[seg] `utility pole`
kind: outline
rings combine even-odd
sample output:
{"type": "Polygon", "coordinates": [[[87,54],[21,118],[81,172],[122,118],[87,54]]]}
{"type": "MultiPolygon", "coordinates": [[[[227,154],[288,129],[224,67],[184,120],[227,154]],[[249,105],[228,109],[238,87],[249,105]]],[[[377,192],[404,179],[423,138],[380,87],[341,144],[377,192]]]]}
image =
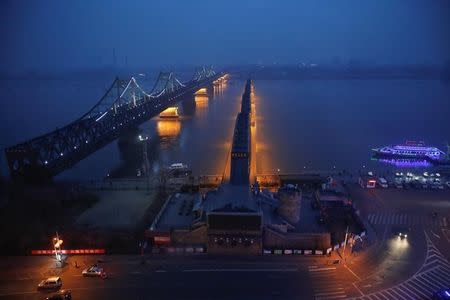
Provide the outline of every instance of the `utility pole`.
{"type": "Polygon", "coordinates": [[[342,258],[345,264],[345,252],[347,243],[348,233],[349,226],[347,224],[346,232],[345,236],[344,245],[343,251],[342,258]]]}
{"type": "Polygon", "coordinates": [[[62,261],[61,254],[61,245],[63,244],[63,240],[60,239],[57,231],[56,233],[56,237],[53,238],[53,242],[56,259],[59,263],[60,262],[62,261]]]}
{"type": "Polygon", "coordinates": [[[142,137],[142,135],[139,135],[139,141],[143,143],[143,153],[144,167],[147,185],[147,190],[151,189],[150,188],[150,170],[148,157],[147,146],[148,141],[148,137],[142,137]]]}

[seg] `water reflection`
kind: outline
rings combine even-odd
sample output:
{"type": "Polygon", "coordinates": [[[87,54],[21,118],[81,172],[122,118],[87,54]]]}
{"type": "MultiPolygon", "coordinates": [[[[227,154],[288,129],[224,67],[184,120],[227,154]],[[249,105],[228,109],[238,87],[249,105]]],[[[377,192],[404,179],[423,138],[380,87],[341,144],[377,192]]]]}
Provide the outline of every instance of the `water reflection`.
{"type": "Polygon", "coordinates": [[[206,114],[207,108],[208,108],[209,100],[208,96],[204,95],[196,95],[195,98],[196,109],[196,113],[201,116],[202,115],[206,114]]]}
{"type": "Polygon", "coordinates": [[[218,96],[223,95],[225,89],[227,84],[225,83],[227,82],[223,82],[223,83],[213,85],[213,97],[214,97],[218,96]]]}
{"type": "Polygon", "coordinates": [[[394,166],[398,168],[420,168],[431,167],[432,165],[429,161],[425,160],[409,159],[379,158],[373,158],[373,160],[389,165],[394,166]]]}
{"type": "Polygon", "coordinates": [[[181,122],[178,120],[158,120],[157,125],[157,133],[160,139],[161,145],[161,149],[167,149],[171,147],[176,145],[178,141],[178,137],[180,133],[181,129],[181,122]]]}

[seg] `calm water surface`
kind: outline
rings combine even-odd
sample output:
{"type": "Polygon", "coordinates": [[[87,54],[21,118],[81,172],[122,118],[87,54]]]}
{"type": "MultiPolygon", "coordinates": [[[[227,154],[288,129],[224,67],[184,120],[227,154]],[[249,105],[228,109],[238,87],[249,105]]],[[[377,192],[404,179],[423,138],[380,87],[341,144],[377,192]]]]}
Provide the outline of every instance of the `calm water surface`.
{"type": "MultiPolygon", "coordinates": [[[[438,81],[388,80],[272,81],[256,80],[255,85],[256,106],[257,164],[257,173],[276,173],[278,168],[283,174],[305,170],[338,170],[385,169],[386,165],[371,160],[370,148],[400,143],[406,139],[423,140],[444,150],[444,143],[450,140],[450,85],[438,81]]],[[[119,151],[119,143],[115,141],[59,176],[60,179],[97,179],[114,172],[126,176],[135,176],[141,166],[142,156],[139,144],[134,142],[138,134],[149,136],[149,158],[152,170],[156,172],[162,167],[175,162],[187,162],[196,174],[221,174],[225,166],[231,142],[234,121],[239,108],[244,82],[239,80],[231,80],[225,87],[209,94],[209,98],[197,98],[179,104],[181,115],[180,120],[162,120],[156,117],[143,124],[138,131],[130,133],[122,138],[127,146],[119,151]],[[126,163],[135,156],[137,164],[126,163]],[[135,151],[127,151],[135,146],[135,151]]],[[[81,80],[39,80],[1,81],[0,86],[2,101],[0,115],[3,124],[0,133],[1,144],[11,145],[62,126],[82,115],[100,98],[110,83],[105,79],[81,80]]],[[[141,85],[150,90],[153,78],[149,78],[141,85]]],[[[2,156],[2,174],[6,172],[5,160],[2,156]]]]}

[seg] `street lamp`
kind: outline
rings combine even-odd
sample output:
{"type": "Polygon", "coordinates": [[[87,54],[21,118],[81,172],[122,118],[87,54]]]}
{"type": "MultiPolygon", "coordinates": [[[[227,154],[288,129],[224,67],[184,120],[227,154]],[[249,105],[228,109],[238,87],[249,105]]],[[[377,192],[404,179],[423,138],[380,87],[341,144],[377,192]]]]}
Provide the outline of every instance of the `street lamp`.
{"type": "Polygon", "coordinates": [[[60,239],[58,234],[56,231],[56,237],[53,238],[53,242],[55,253],[56,259],[57,261],[61,262],[61,245],[63,244],[63,240],[60,239]]]}
{"type": "Polygon", "coordinates": [[[140,136],[139,134],[138,139],[140,142],[143,142],[143,156],[144,162],[145,174],[147,178],[147,190],[151,189],[150,188],[150,180],[149,163],[147,150],[147,146],[148,136],[144,137],[141,135],[140,136]]]}

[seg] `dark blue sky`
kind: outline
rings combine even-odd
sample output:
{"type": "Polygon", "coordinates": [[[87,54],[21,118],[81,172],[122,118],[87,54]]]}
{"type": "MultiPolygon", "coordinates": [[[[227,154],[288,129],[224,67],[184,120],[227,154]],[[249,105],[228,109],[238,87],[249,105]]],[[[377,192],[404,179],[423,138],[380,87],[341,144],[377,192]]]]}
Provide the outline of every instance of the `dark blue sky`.
{"type": "Polygon", "coordinates": [[[450,59],[450,1],[428,0],[418,1],[408,0],[288,1],[174,1],[0,1],[0,26],[1,42],[0,70],[5,71],[100,67],[113,64],[113,48],[116,48],[117,62],[123,65],[128,55],[128,66],[159,66],[171,64],[202,64],[267,63],[330,62],[333,57],[340,57],[343,62],[353,59],[376,63],[442,63],[450,59]]]}

